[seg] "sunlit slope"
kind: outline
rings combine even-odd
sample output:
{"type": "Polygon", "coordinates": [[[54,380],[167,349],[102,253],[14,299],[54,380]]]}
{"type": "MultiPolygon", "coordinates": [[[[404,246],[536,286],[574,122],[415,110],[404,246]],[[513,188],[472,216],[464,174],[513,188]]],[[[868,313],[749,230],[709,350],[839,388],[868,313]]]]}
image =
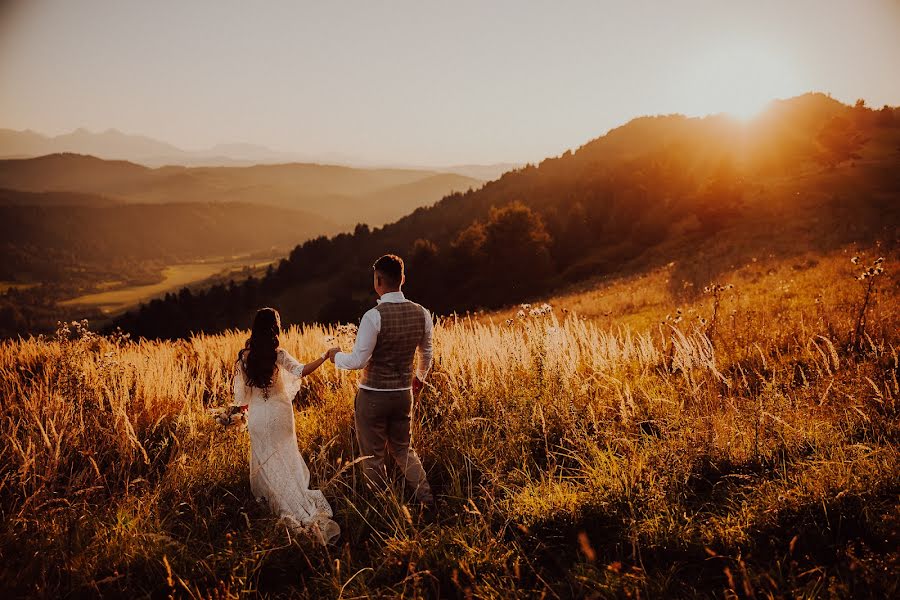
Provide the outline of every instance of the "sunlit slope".
{"type": "MultiPolygon", "coordinates": [[[[376,231],[363,228],[350,235],[312,240],[296,248],[263,283],[265,294],[249,288],[242,296],[257,304],[279,306],[288,322],[354,321],[374,301],[369,285],[371,261],[380,254],[395,251],[408,259],[408,293],[441,314],[498,307],[551,295],[574,284],[650,270],[675,262],[680,277],[700,288],[732,265],[762,255],[789,256],[828,251],[856,242],[893,244],[899,223],[900,122],[892,110],[845,106],[819,93],[776,103],[754,121],[739,121],[723,115],[699,119],[676,116],[639,118],[572,152],[515,171],[468,193],[450,195],[431,208],[422,208],[376,231]]],[[[230,312],[201,297],[192,307],[151,307],[122,320],[123,326],[152,337],[161,314],[168,315],[170,331],[187,330],[188,322],[209,332],[239,325],[246,317],[238,311],[230,312]],[[184,325],[171,325],[171,314],[179,315],[184,325]]]]}

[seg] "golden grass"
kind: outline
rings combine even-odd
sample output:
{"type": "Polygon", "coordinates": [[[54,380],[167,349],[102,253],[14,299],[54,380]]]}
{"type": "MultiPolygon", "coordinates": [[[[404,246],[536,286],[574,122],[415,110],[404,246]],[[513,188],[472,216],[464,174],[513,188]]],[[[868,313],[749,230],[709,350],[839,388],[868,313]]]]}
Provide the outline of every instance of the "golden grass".
{"type": "MultiPolygon", "coordinates": [[[[765,257],[736,268],[722,282],[736,285],[722,296],[714,335],[707,335],[713,299],[672,286],[674,266],[556,299],[552,316],[516,318],[513,311],[478,317],[444,319],[436,329],[436,366],[415,414],[415,443],[445,507],[437,524],[422,523],[402,484],[380,495],[364,489],[353,467],[352,400],[355,377],[325,366],[308,380],[298,400],[297,437],[313,475],[333,504],[344,534],[338,546],[324,549],[294,536],[256,504],[248,490],[246,433],[216,427],[205,408],[229,403],[231,366],[247,332],[198,337],[178,343],[126,341],[76,334],[0,343],[0,390],[5,405],[0,427],[0,585],[14,595],[46,596],[110,594],[221,597],[280,595],[307,597],[527,597],[896,595],[898,557],[898,305],[890,255],[872,306],[862,349],[847,348],[863,290],[846,253],[776,262],[765,257]]],[[[320,353],[331,328],[301,326],[284,333],[281,344],[302,360],[320,353]]]]}

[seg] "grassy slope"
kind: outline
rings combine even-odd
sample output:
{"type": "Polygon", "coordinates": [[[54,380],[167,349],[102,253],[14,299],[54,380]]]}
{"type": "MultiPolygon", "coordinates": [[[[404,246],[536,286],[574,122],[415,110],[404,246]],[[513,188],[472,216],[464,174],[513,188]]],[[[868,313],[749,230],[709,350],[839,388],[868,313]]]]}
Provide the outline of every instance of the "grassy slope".
{"type": "MultiPolygon", "coordinates": [[[[551,596],[667,596],[776,594],[886,597],[897,593],[898,541],[898,321],[896,252],[888,252],[862,350],[845,347],[863,291],[847,247],[799,257],[757,256],[718,278],[736,285],[722,297],[717,329],[710,339],[701,333],[697,317],[711,318],[711,296],[673,292],[674,264],[558,298],[553,318],[446,320],[437,330],[437,366],[417,412],[416,444],[447,509],[438,525],[424,525],[407,512],[408,491],[381,499],[364,490],[347,463],[355,456],[350,432],[353,380],[326,366],[310,378],[299,402],[298,440],[316,481],[324,487],[345,533],[337,547],[324,550],[289,534],[251,499],[247,478],[247,434],[219,431],[205,414],[205,406],[228,403],[230,364],[246,332],[198,338],[186,343],[114,344],[106,340],[5,342],[0,348],[0,366],[7,413],[0,427],[0,504],[3,512],[1,581],[19,594],[164,592],[171,587],[176,594],[292,593],[311,597],[360,596],[523,597],[547,593],[551,596]],[[678,306],[682,322],[660,325],[678,306]],[[597,317],[585,320],[564,308],[597,317]]],[[[303,360],[320,352],[328,332],[313,326],[283,336],[283,344],[303,360]]],[[[869,247],[862,256],[868,261],[882,250],[869,247]]]]}

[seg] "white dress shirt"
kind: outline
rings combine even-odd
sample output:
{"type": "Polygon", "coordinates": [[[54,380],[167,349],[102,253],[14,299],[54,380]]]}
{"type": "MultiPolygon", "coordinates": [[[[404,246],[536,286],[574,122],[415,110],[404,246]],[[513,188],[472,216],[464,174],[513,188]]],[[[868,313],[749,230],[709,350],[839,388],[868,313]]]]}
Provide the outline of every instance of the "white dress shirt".
{"type": "MultiPolygon", "coordinates": [[[[337,368],[348,370],[356,370],[364,368],[370,359],[374,350],[381,327],[381,314],[373,307],[364,314],[359,326],[353,350],[349,353],[341,352],[337,353],[334,358],[334,363],[337,368]]],[[[422,341],[417,348],[416,377],[423,382],[432,364],[433,356],[433,323],[430,313],[423,308],[426,316],[425,327],[425,333],[422,341]]],[[[379,299],[377,303],[399,303],[408,302],[403,293],[399,291],[386,293],[379,299]]],[[[410,390],[411,386],[387,389],[376,389],[360,384],[359,388],[377,391],[395,391],[410,390]]]]}

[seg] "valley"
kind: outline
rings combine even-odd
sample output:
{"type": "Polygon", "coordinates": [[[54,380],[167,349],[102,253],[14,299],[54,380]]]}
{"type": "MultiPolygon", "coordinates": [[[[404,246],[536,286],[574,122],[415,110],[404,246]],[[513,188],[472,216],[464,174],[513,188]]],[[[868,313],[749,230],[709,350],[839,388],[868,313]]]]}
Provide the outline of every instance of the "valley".
{"type": "Polygon", "coordinates": [[[176,292],[183,288],[201,284],[214,276],[218,279],[242,281],[252,273],[261,274],[266,266],[273,264],[275,260],[260,261],[259,257],[251,258],[244,257],[225,260],[212,260],[165,266],[161,270],[162,281],[150,284],[129,285],[122,286],[123,282],[102,282],[96,286],[100,291],[62,300],[58,303],[60,307],[68,307],[99,311],[103,316],[112,316],[167,293],[176,292]]]}

